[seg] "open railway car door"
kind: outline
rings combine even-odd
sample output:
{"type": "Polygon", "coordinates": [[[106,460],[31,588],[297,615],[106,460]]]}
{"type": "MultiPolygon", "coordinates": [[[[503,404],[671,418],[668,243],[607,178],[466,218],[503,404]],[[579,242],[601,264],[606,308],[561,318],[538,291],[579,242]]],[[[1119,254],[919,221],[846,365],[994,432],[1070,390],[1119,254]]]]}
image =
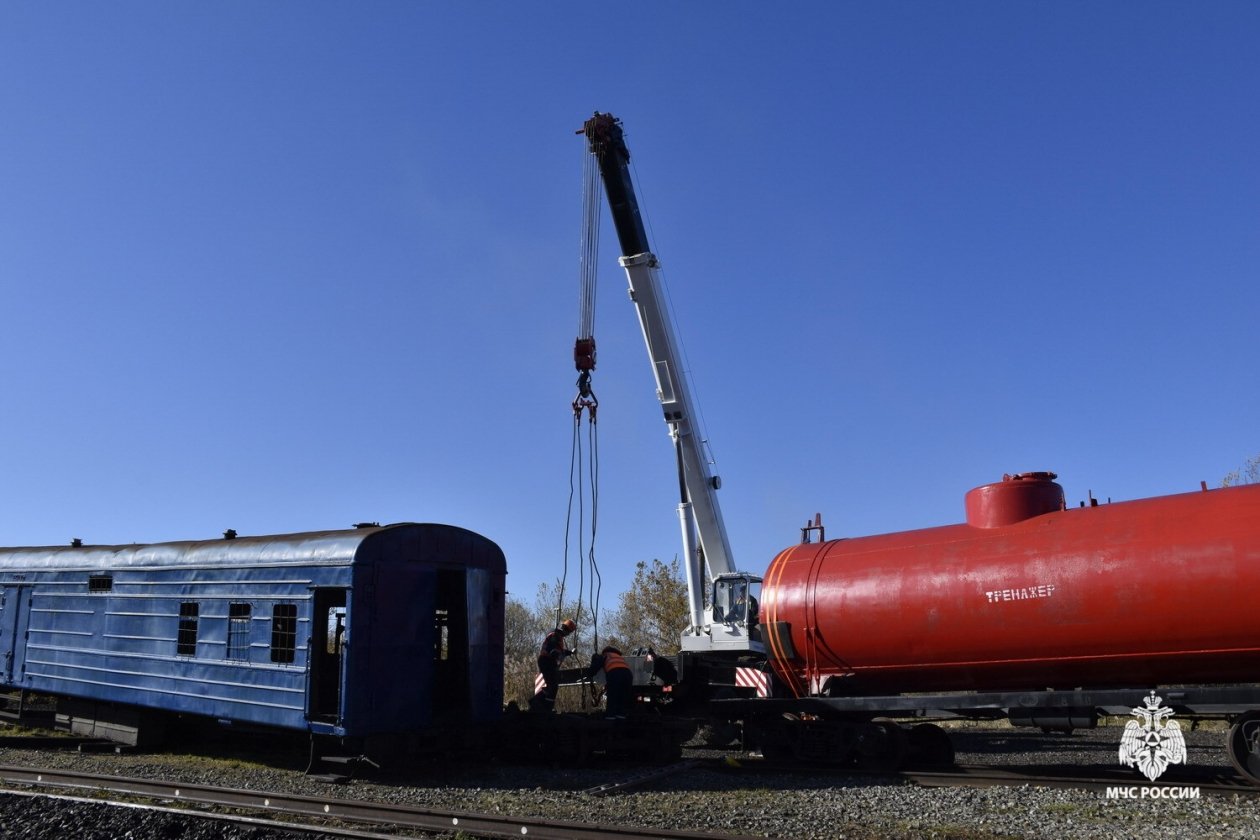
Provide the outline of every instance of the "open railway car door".
{"type": "Polygon", "coordinates": [[[309,720],[336,723],[339,714],[343,643],[346,626],[346,589],[318,588],[314,590],[311,640],[308,655],[310,668],[307,716],[309,720]]]}
{"type": "Polygon", "coordinates": [[[469,677],[468,668],[469,650],[466,569],[439,569],[436,576],[436,594],[434,616],[433,685],[433,708],[435,715],[452,710],[466,711],[469,704],[469,677]]]}
{"type": "Polygon", "coordinates": [[[25,600],[27,587],[19,586],[4,586],[0,591],[0,679],[4,684],[19,685],[23,683],[27,633],[29,622],[29,610],[25,600]]]}

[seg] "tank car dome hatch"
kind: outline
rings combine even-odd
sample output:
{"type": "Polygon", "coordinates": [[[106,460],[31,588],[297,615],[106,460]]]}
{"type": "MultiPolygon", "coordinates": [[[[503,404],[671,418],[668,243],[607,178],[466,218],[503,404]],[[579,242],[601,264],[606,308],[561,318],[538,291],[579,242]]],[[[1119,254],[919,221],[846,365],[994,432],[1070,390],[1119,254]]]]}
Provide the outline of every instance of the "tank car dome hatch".
{"type": "Polygon", "coordinates": [[[1066,506],[1063,488],[1053,480],[1057,478],[1056,473],[1039,471],[1004,475],[1002,481],[983,485],[970,490],[965,497],[966,520],[968,525],[977,528],[994,528],[1014,524],[1047,513],[1063,510],[1066,506]]]}

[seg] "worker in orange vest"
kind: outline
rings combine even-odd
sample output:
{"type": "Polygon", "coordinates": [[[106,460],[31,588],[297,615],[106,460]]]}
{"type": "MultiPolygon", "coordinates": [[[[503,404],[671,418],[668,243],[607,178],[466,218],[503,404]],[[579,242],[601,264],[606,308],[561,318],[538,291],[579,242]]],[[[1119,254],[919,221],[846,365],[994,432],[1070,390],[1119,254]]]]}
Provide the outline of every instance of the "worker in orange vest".
{"type": "Polygon", "coordinates": [[[530,702],[531,711],[553,712],[560,679],[560,663],[574,652],[566,648],[565,639],[576,630],[576,623],[571,619],[567,619],[545,637],[538,656],[538,668],[544,680],[544,688],[534,696],[530,702]]]}
{"type": "Polygon", "coordinates": [[[610,720],[625,719],[629,713],[633,694],[633,673],[617,647],[607,646],[598,654],[592,655],[591,664],[587,672],[587,678],[592,677],[602,669],[604,673],[607,703],[606,718],[610,720]]]}

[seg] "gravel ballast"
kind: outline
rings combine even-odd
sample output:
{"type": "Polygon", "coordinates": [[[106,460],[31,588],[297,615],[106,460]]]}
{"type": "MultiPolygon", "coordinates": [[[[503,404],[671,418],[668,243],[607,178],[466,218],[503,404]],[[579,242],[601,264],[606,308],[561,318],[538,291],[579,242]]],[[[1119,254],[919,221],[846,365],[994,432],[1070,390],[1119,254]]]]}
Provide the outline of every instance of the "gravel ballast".
{"type": "MultiPolygon", "coordinates": [[[[304,776],[295,757],[258,764],[221,758],[168,754],[101,755],[0,749],[0,764],[59,768],[335,798],[365,799],[446,810],[508,814],[596,824],[616,824],[791,838],[947,837],[954,838],[1124,838],[1150,834],[1166,837],[1243,838],[1260,836],[1260,796],[1202,794],[1200,798],[1110,799],[1102,792],[1034,787],[924,788],[899,778],[806,774],[772,775],[739,766],[683,771],[630,791],[601,797],[584,796],[580,790],[623,778],[645,769],[603,761],[583,769],[519,765],[432,765],[397,774],[382,772],[335,787],[304,776]]],[[[1110,727],[1064,737],[1013,730],[962,730],[954,733],[960,763],[1114,767],[1121,729],[1110,727]]],[[[79,805],[33,805],[22,797],[3,796],[0,800],[0,837],[201,838],[190,825],[177,831],[122,814],[105,826],[103,817],[78,814],[79,805]]],[[[1186,732],[1190,767],[1227,766],[1221,731],[1186,732]]],[[[1132,787],[1145,788],[1145,779],[1133,771],[1132,787]]],[[[226,835],[216,830],[212,836],[272,837],[265,834],[226,835]]]]}

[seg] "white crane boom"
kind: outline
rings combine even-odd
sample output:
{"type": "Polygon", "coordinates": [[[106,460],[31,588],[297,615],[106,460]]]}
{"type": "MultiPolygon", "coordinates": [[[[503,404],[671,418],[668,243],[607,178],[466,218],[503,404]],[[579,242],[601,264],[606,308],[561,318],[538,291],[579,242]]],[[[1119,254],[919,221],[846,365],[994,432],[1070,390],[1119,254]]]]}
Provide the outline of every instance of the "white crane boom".
{"type": "Polygon", "coordinates": [[[733,622],[736,593],[761,582],[759,578],[737,572],[716,494],[721,482],[713,472],[693,423],[694,404],[680,360],[678,345],[662,295],[657,259],[650,250],[628,169],[629,154],[618,119],[599,112],[585,123],[583,131],[599,166],[622,251],[620,262],[628,278],[630,299],[635,305],[657,386],[657,394],[676,453],[680,495],[679,514],[687,576],[691,625],[683,635],[683,650],[763,650],[759,641],[754,641],[755,608],[743,607],[745,619],[733,622]],[[710,580],[716,582],[711,613],[705,613],[705,591],[710,580]]]}

